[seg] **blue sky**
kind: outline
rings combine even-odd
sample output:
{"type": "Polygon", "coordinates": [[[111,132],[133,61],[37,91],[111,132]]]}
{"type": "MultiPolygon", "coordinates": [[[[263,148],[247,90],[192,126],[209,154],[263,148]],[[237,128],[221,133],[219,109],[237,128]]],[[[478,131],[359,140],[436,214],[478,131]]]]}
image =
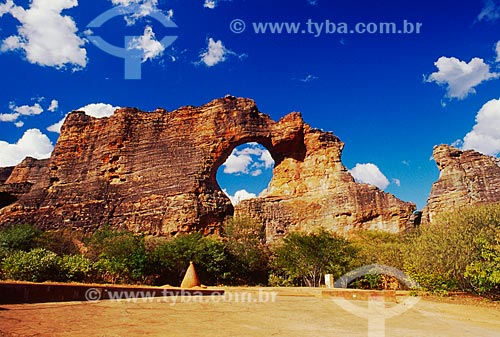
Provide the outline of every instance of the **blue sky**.
{"type": "MultiPolygon", "coordinates": [[[[170,111],[184,105],[200,105],[227,94],[255,99],[260,109],[276,120],[292,111],[301,111],[305,121],[314,127],[333,132],[346,142],[342,160],[358,180],[375,184],[403,199],[424,206],[432,184],[440,174],[431,158],[433,145],[445,143],[497,156],[500,151],[500,50],[500,3],[496,1],[357,1],[295,0],[285,2],[253,0],[106,0],[94,1],[58,0],[0,0],[0,67],[2,76],[0,96],[0,166],[14,165],[26,155],[48,157],[58,137],[58,125],[69,111],[82,108],[89,114],[99,117],[108,116],[115,107],[133,106],[148,111],[162,106],[170,111]],[[139,67],[140,71],[124,72],[124,60],[93,44],[96,36],[117,47],[139,67]],[[118,7],[119,13],[97,26],[88,25],[100,15],[118,7]],[[267,23],[282,25],[283,33],[255,31],[267,23]],[[394,34],[380,33],[381,23],[394,23],[394,34]],[[164,42],[168,36],[176,36],[175,41],[164,42]],[[132,36],[125,46],[125,36],[132,36]]],[[[239,190],[257,194],[264,189],[273,172],[261,148],[251,145],[235,152],[231,163],[220,168],[218,176],[220,184],[233,196],[239,190]]]]}

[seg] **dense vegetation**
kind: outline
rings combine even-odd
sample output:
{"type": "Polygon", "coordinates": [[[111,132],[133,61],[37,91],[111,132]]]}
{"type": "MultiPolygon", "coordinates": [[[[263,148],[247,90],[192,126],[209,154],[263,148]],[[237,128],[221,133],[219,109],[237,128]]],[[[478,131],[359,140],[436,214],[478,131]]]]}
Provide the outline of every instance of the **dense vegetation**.
{"type": "MultiPolygon", "coordinates": [[[[0,230],[0,278],[6,279],[36,281],[64,281],[149,284],[156,285],[179,285],[190,261],[194,262],[201,279],[205,284],[295,286],[319,286],[327,273],[334,275],[335,279],[358,267],[371,264],[382,264],[401,269],[418,282],[422,289],[434,292],[465,291],[495,296],[500,294],[500,204],[465,209],[441,216],[431,224],[403,234],[392,234],[370,231],[359,231],[347,239],[322,229],[310,234],[291,232],[282,240],[270,245],[265,245],[264,228],[252,219],[229,219],[226,223],[222,235],[205,237],[197,233],[171,238],[147,237],[104,227],[88,237],[72,231],[42,232],[29,225],[16,225],[0,230]]],[[[351,286],[370,288],[384,288],[402,286],[392,276],[374,274],[362,277],[354,281],[351,286]]]]}

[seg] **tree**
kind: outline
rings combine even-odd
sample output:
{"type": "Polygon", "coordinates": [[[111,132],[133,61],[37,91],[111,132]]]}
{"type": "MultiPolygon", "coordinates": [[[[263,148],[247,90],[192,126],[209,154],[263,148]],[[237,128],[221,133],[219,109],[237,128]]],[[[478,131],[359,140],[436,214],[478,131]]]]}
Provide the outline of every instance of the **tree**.
{"type": "Polygon", "coordinates": [[[346,272],[356,254],[354,247],[345,239],[337,235],[322,229],[319,232],[307,234],[299,232],[291,232],[286,236],[281,244],[274,248],[274,258],[273,265],[277,274],[297,285],[306,285],[312,287],[320,286],[322,278],[326,274],[333,274],[336,279],[346,272]]]}
{"type": "Polygon", "coordinates": [[[16,251],[4,259],[2,263],[2,271],[6,278],[10,279],[36,282],[51,281],[59,281],[61,276],[59,268],[60,262],[60,258],[55,253],[42,248],[35,248],[28,252],[20,250],[16,251]]]}
{"type": "Polygon", "coordinates": [[[228,275],[231,281],[237,284],[255,285],[258,284],[267,284],[269,271],[269,250],[265,244],[265,233],[262,225],[252,218],[240,217],[232,217],[225,222],[224,229],[224,236],[226,246],[230,255],[230,275],[228,275]]]}
{"type": "Polygon", "coordinates": [[[88,258],[96,262],[96,268],[102,273],[104,282],[143,282],[146,275],[148,264],[148,254],[145,246],[144,237],[140,235],[134,235],[132,232],[113,230],[106,227],[97,231],[89,238],[87,243],[89,249],[87,253],[88,258]]]}
{"type": "Polygon", "coordinates": [[[425,289],[432,291],[444,292],[452,290],[460,290],[465,291],[473,289],[472,283],[476,282],[480,288],[482,282],[487,280],[480,275],[495,268],[495,257],[498,252],[494,241],[500,230],[500,204],[491,204],[468,207],[441,215],[430,224],[422,227],[409,239],[404,247],[405,265],[405,271],[425,289]]]}
{"type": "MultiPolygon", "coordinates": [[[[350,240],[357,250],[357,256],[353,266],[360,267],[373,264],[386,265],[402,270],[404,265],[404,257],[402,252],[402,248],[405,242],[406,236],[401,233],[396,234],[375,230],[360,230],[355,232],[350,236],[350,240]]],[[[384,274],[367,274],[353,281],[349,286],[356,288],[379,289],[396,289],[404,286],[395,277],[384,274]]]]}
{"type": "Polygon", "coordinates": [[[12,225],[1,230],[0,231],[0,247],[4,249],[13,250],[17,250],[28,251],[36,246],[36,240],[41,235],[41,231],[33,226],[28,224],[19,224],[17,225],[12,225]]]}
{"type": "Polygon", "coordinates": [[[151,258],[152,270],[158,277],[157,282],[163,284],[179,285],[191,261],[195,264],[196,270],[201,282],[208,284],[219,283],[227,272],[227,254],[223,242],[218,237],[204,237],[199,233],[193,233],[186,235],[182,235],[161,241],[152,249],[151,258]]]}
{"type": "Polygon", "coordinates": [[[481,294],[492,295],[500,298],[500,227],[495,236],[491,238],[479,237],[475,240],[479,248],[478,254],[478,258],[466,267],[465,276],[470,280],[471,284],[475,291],[481,294]]]}

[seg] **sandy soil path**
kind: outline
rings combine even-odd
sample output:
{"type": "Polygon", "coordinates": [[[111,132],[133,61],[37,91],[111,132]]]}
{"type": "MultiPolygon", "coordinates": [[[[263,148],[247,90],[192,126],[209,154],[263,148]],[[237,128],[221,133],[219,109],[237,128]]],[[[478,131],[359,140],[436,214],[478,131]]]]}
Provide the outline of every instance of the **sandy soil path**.
{"type": "MultiPolygon", "coordinates": [[[[0,306],[0,336],[183,336],[385,336],[423,337],[428,336],[467,336],[500,337],[500,307],[493,305],[480,305],[472,303],[445,303],[424,298],[400,315],[384,320],[385,331],[368,333],[368,320],[351,314],[329,297],[323,297],[317,292],[264,289],[250,290],[228,288],[224,298],[205,297],[201,298],[189,297],[141,299],[113,301],[53,303],[0,306]]],[[[368,309],[369,301],[348,301],[362,310],[368,309]]],[[[383,303],[382,315],[398,303],[383,303]]]]}

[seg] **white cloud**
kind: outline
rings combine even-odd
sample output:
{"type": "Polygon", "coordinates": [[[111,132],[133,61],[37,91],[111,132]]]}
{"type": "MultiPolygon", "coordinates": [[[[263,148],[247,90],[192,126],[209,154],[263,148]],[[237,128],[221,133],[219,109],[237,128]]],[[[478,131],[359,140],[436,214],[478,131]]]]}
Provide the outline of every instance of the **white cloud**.
{"type": "Polygon", "coordinates": [[[253,161],[251,156],[247,154],[238,154],[235,148],[224,164],[224,168],[223,172],[228,174],[243,173],[248,174],[250,165],[253,161]]]}
{"type": "Polygon", "coordinates": [[[266,169],[270,168],[274,165],[274,161],[269,151],[267,150],[264,151],[263,150],[260,156],[260,160],[263,162],[266,169]]]}
{"type": "Polygon", "coordinates": [[[13,166],[19,164],[24,158],[28,156],[40,159],[48,158],[53,150],[53,146],[49,138],[38,129],[29,129],[24,134],[14,145],[4,141],[0,141],[0,167],[4,167],[13,166]]]}
{"type": "MultiPolygon", "coordinates": [[[[32,106],[25,105],[17,107],[13,102],[9,106],[13,113],[0,114],[0,122],[16,122],[20,116],[28,116],[39,115],[44,111],[40,104],[36,103],[32,106]]],[[[18,127],[24,126],[24,122],[18,122],[14,124],[18,127]]]]}
{"type": "Polygon", "coordinates": [[[56,133],[60,133],[61,128],[64,122],[66,117],[63,117],[65,118],[56,123],[47,127],[47,131],[56,133]]]}
{"type": "Polygon", "coordinates": [[[389,181],[379,169],[377,166],[371,163],[361,164],[358,163],[353,169],[349,170],[355,180],[361,183],[365,183],[373,185],[381,189],[385,189],[390,183],[389,181]]]}
{"type": "Polygon", "coordinates": [[[400,179],[394,178],[393,177],[392,182],[399,187],[401,186],[401,182],[400,179]]]}
{"type": "MultiPolygon", "coordinates": [[[[113,114],[115,110],[119,109],[119,107],[116,107],[109,104],[99,103],[92,103],[80,108],[74,111],[84,111],[87,115],[98,118],[109,117],[113,114]]],[[[67,114],[62,120],[48,127],[47,126],[47,130],[51,132],[60,133],[61,128],[67,116],[67,114]]]]}
{"type": "Polygon", "coordinates": [[[137,4],[143,1],[139,0],[111,0],[112,4],[118,6],[125,6],[123,7],[129,6],[133,4],[137,4]]]}
{"type": "Polygon", "coordinates": [[[7,114],[0,114],[0,121],[3,122],[15,122],[20,115],[19,113],[9,113],[7,114]]]}
{"type": "MultiPolygon", "coordinates": [[[[132,7],[134,11],[134,14],[125,16],[125,20],[128,25],[134,25],[138,19],[149,16],[153,13],[160,11],[157,7],[158,5],[158,0],[111,0],[112,4],[116,6],[128,7],[132,7]]],[[[167,17],[171,18],[174,12],[170,10],[167,14],[167,17]]]]}
{"type": "Polygon", "coordinates": [[[24,126],[24,122],[23,121],[19,121],[13,124],[18,128],[20,128],[24,126]]]}
{"type": "Polygon", "coordinates": [[[55,100],[52,100],[48,109],[48,111],[53,112],[57,110],[59,106],[59,102],[58,101],[54,99],[55,100]]]}
{"type": "Polygon", "coordinates": [[[0,18],[5,14],[9,13],[15,5],[13,2],[13,0],[8,0],[4,3],[0,4],[0,18]]]}
{"type": "Polygon", "coordinates": [[[207,49],[200,54],[201,59],[199,63],[204,63],[206,66],[211,67],[217,64],[225,61],[228,54],[231,55],[235,55],[235,53],[225,48],[221,40],[216,41],[212,38],[209,38],[208,43],[207,49]]]}
{"type": "Polygon", "coordinates": [[[252,198],[256,198],[257,196],[256,194],[249,192],[243,189],[235,192],[234,196],[232,196],[228,193],[226,189],[223,189],[223,192],[228,196],[231,201],[232,204],[235,205],[242,201],[243,200],[251,199],[252,198]]]}
{"type": "Polygon", "coordinates": [[[216,7],[216,1],[212,0],[205,0],[204,5],[202,5],[206,8],[213,9],[216,7]]]}
{"type": "Polygon", "coordinates": [[[460,60],[454,57],[449,58],[444,56],[439,58],[435,64],[438,69],[438,71],[431,74],[426,80],[428,82],[435,82],[439,85],[445,85],[447,88],[447,96],[450,98],[464,99],[468,94],[475,93],[474,87],[489,79],[498,78],[500,75],[499,73],[490,73],[490,67],[480,58],[474,58],[468,63],[460,60]]]}
{"type": "Polygon", "coordinates": [[[456,140],[450,144],[452,145],[450,146],[457,148],[461,148],[463,145],[463,141],[462,139],[458,139],[456,140]]]}
{"type": "Polygon", "coordinates": [[[174,12],[171,8],[169,11],[168,9],[166,16],[170,19],[172,19],[174,15],[174,12]]]}
{"type": "Polygon", "coordinates": [[[41,114],[44,110],[43,109],[40,105],[39,103],[36,103],[32,106],[25,105],[18,107],[14,107],[13,110],[17,113],[24,116],[30,116],[37,115],[41,114]]]}
{"type": "Polygon", "coordinates": [[[63,10],[72,8],[78,5],[77,0],[31,0],[29,9],[14,5],[13,1],[10,0],[0,8],[0,15],[6,13],[10,14],[22,24],[18,28],[18,35],[14,35],[7,38],[2,42],[1,51],[6,51],[23,50],[27,59],[30,63],[59,68],[62,68],[67,65],[73,65],[75,70],[87,66],[87,58],[86,51],[83,47],[86,42],[77,35],[78,30],[72,17],[61,15],[63,10]]]}
{"type": "Polygon", "coordinates": [[[230,2],[233,0],[205,0],[203,6],[204,7],[209,9],[213,9],[218,6],[219,3],[222,2],[230,2]]]}
{"type": "Polygon", "coordinates": [[[257,143],[248,143],[243,149],[234,149],[223,165],[224,167],[223,172],[227,174],[249,174],[253,176],[257,176],[263,173],[262,169],[269,169],[275,164],[269,151],[257,143]]]}
{"type": "Polygon", "coordinates": [[[146,62],[147,60],[151,60],[157,57],[162,55],[165,48],[160,42],[156,40],[152,27],[146,26],[144,31],[144,35],[133,39],[130,43],[128,47],[129,50],[134,49],[142,50],[143,52],[142,62],[146,62]]]}
{"type": "Polygon", "coordinates": [[[497,55],[496,56],[496,62],[500,62],[500,42],[499,40],[495,46],[495,50],[497,55]]]}
{"type": "Polygon", "coordinates": [[[305,83],[313,81],[318,79],[318,77],[310,74],[305,77],[306,78],[298,79],[302,82],[306,82],[305,83]]]}
{"type": "Polygon", "coordinates": [[[255,177],[260,175],[264,172],[260,169],[257,169],[253,170],[251,173],[250,171],[251,176],[254,176],[255,177]]]}
{"type": "Polygon", "coordinates": [[[119,109],[121,107],[116,107],[109,104],[99,103],[92,103],[78,109],[76,110],[79,111],[84,111],[87,115],[98,118],[109,117],[114,114],[115,110],[119,109]]]}
{"type": "Polygon", "coordinates": [[[500,99],[493,99],[483,105],[476,116],[476,123],[471,131],[464,137],[463,142],[462,149],[466,150],[469,149],[473,149],[487,155],[497,156],[500,152],[500,99]]]}
{"type": "Polygon", "coordinates": [[[485,4],[480,13],[477,17],[477,20],[480,21],[484,20],[487,21],[496,21],[499,17],[500,19],[500,4],[494,2],[496,1],[493,0],[485,0],[485,4]]]}

